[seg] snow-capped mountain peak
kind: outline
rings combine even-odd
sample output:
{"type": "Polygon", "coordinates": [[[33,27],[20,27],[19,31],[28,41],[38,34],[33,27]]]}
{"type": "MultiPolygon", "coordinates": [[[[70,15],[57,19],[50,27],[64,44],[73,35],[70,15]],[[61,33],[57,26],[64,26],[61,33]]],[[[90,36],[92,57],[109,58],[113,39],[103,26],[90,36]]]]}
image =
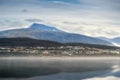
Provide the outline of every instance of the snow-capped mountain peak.
{"type": "Polygon", "coordinates": [[[31,29],[38,29],[48,31],[61,31],[56,28],[51,26],[47,26],[43,24],[34,23],[28,28],[31,29]]]}

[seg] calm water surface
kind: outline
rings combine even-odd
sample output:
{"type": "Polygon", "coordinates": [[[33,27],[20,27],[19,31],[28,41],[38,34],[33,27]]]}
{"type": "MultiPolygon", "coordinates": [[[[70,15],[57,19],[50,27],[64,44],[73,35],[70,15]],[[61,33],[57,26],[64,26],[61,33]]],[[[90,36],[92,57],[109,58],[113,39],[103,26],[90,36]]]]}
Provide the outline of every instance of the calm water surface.
{"type": "Polygon", "coordinates": [[[116,80],[120,80],[120,57],[1,57],[0,60],[0,80],[97,80],[101,79],[108,80],[106,79],[116,80]]]}

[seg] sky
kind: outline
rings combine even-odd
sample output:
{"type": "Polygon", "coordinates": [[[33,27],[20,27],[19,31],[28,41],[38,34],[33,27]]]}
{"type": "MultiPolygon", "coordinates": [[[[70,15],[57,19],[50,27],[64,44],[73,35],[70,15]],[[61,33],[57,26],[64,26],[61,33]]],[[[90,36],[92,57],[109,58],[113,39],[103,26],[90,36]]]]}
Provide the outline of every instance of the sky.
{"type": "Polygon", "coordinates": [[[106,37],[111,38],[116,37],[120,37],[120,0],[0,0],[0,31],[11,29],[21,28],[25,28],[29,27],[32,23],[39,23],[57,27],[59,29],[69,32],[87,35],[87,36],[100,37],[106,37]]]}

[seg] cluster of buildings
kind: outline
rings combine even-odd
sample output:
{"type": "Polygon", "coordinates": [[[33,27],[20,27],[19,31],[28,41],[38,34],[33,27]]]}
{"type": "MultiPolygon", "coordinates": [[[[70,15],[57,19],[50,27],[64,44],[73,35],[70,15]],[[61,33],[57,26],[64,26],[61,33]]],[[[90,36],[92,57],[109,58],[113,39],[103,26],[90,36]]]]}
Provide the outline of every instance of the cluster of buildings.
{"type": "Polygon", "coordinates": [[[100,56],[104,55],[102,56],[107,55],[115,55],[120,56],[120,49],[103,49],[93,48],[78,46],[60,46],[58,47],[0,47],[0,54],[7,54],[5,53],[10,54],[19,54],[17,53],[21,54],[30,55],[45,56],[98,56],[102,55],[100,56]]]}

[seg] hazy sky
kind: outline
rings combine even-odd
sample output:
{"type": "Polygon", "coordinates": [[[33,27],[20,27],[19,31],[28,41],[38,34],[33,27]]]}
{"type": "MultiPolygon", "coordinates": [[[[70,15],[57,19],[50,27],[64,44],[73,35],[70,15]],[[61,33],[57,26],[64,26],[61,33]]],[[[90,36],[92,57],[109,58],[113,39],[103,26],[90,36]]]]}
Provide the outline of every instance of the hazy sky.
{"type": "Polygon", "coordinates": [[[0,28],[1,32],[3,30],[18,28],[27,27],[33,23],[35,22],[37,23],[41,23],[49,25],[54,26],[65,31],[83,34],[91,36],[96,36],[115,37],[120,36],[120,0],[0,0],[0,28]]]}

